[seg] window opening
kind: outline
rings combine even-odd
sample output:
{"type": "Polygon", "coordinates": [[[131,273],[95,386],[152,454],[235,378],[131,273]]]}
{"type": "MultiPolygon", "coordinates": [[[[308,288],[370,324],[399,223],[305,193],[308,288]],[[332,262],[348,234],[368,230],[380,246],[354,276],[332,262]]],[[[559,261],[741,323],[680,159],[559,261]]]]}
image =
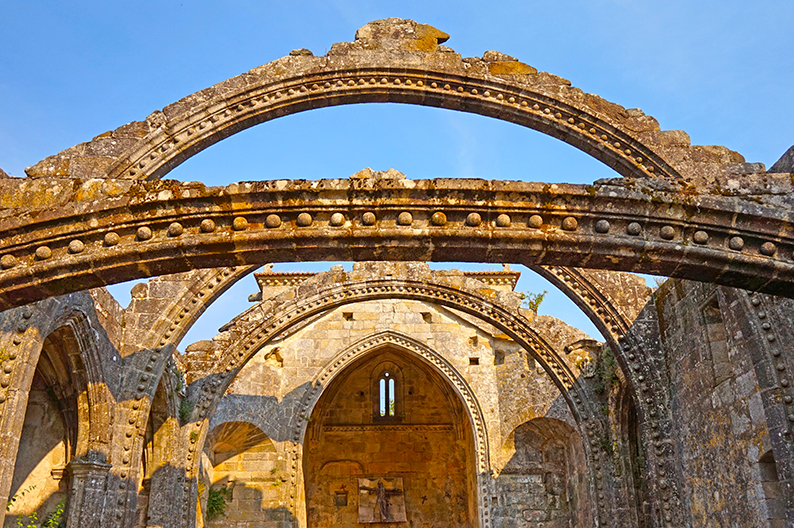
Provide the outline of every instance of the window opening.
{"type": "Polygon", "coordinates": [[[396,404],[396,390],[395,379],[389,372],[385,372],[381,377],[379,381],[379,416],[385,418],[395,416],[396,404]]]}

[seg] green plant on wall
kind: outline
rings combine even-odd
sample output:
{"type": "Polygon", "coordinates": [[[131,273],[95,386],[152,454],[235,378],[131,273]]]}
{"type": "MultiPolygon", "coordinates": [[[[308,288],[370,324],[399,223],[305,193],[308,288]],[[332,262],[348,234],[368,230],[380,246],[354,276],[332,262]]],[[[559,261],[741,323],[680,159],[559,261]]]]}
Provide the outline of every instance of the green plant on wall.
{"type": "Polygon", "coordinates": [[[194,404],[187,398],[183,398],[180,403],[179,411],[179,415],[180,421],[184,423],[187,422],[194,408],[194,404]]]}
{"type": "Polygon", "coordinates": [[[608,392],[617,384],[619,380],[617,372],[618,366],[610,346],[603,346],[597,355],[595,378],[594,391],[600,394],[608,392]]]}
{"type": "Polygon", "coordinates": [[[528,309],[537,314],[539,308],[545,296],[549,292],[543,291],[542,293],[538,293],[526,292],[521,293],[522,299],[521,307],[528,309]]]}
{"type": "Polygon", "coordinates": [[[37,487],[34,485],[32,485],[27,488],[23,490],[19,491],[10,498],[7,502],[6,511],[10,511],[11,508],[16,501],[23,497],[28,493],[34,490],[37,487]]]}
{"type": "Polygon", "coordinates": [[[210,488],[208,493],[206,513],[206,517],[207,521],[211,521],[225,514],[228,506],[228,502],[232,500],[232,491],[230,487],[222,487],[220,488],[210,488]]]}
{"type": "MultiPolygon", "coordinates": [[[[65,509],[65,500],[61,500],[57,505],[54,511],[50,513],[46,516],[41,524],[39,524],[39,512],[34,512],[28,515],[19,515],[16,519],[16,526],[20,528],[63,528],[67,525],[63,516],[65,509]]],[[[36,489],[36,485],[32,485],[18,492],[7,501],[6,511],[10,510],[14,503],[30,492],[36,489]]]]}
{"type": "Polygon", "coordinates": [[[38,516],[37,512],[33,512],[33,513],[27,516],[18,515],[16,522],[17,526],[21,528],[38,528],[37,521],[38,523],[38,516]]]}
{"type": "Polygon", "coordinates": [[[41,526],[41,528],[63,528],[66,526],[65,519],[62,519],[64,513],[65,507],[65,501],[61,500],[57,505],[55,510],[47,516],[41,526]]]}

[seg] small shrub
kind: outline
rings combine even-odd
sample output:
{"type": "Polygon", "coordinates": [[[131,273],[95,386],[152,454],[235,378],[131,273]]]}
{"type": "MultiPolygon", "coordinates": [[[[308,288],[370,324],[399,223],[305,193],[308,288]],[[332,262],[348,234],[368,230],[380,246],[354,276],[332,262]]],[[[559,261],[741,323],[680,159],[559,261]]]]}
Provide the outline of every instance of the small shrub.
{"type": "Polygon", "coordinates": [[[26,521],[24,516],[18,516],[16,522],[17,526],[20,528],[37,528],[38,518],[38,512],[34,512],[28,516],[26,521]]]}
{"type": "MultiPolygon", "coordinates": [[[[29,515],[18,515],[15,523],[18,528],[65,528],[66,520],[62,518],[65,511],[65,500],[61,500],[57,505],[54,511],[50,513],[44,518],[42,523],[39,525],[39,512],[34,512],[29,515]]],[[[9,511],[15,502],[36,488],[34,484],[27,488],[18,492],[7,502],[6,511],[9,511]]]]}
{"type": "Polygon", "coordinates": [[[184,423],[188,421],[192,412],[194,408],[194,404],[187,398],[183,398],[180,403],[179,411],[179,415],[180,421],[184,423]]]}
{"type": "Polygon", "coordinates": [[[544,291],[541,293],[522,293],[522,307],[530,310],[537,314],[539,308],[545,296],[549,292],[544,291]]]}
{"type": "Polygon", "coordinates": [[[208,494],[206,520],[210,521],[219,517],[225,515],[228,503],[232,498],[232,490],[228,487],[223,487],[221,488],[210,488],[208,494]]]}
{"type": "Polygon", "coordinates": [[[41,526],[41,528],[64,528],[66,525],[65,521],[62,517],[64,513],[65,507],[65,501],[61,500],[57,505],[55,510],[47,516],[41,526]]]}

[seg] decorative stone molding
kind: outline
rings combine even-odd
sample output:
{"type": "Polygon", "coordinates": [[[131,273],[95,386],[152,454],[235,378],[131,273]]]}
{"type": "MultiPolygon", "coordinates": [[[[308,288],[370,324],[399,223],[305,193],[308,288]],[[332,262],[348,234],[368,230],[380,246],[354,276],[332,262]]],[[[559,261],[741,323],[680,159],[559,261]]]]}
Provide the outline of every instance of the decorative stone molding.
{"type": "MultiPolygon", "coordinates": [[[[214,370],[189,387],[189,396],[195,403],[195,409],[185,433],[191,438],[185,462],[189,478],[193,478],[198,469],[198,455],[207,432],[208,418],[239,371],[255,353],[291,326],[343,305],[383,298],[396,299],[410,299],[443,305],[480,318],[511,337],[537,361],[559,388],[581,430],[583,445],[589,467],[591,494],[596,497],[594,517],[601,519],[602,524],[608,524],[609,504],[604,493],[598,491],[597,476],[609,471],[613,461],[603,446],[602,438],[609,436],[600,408],[596,409],[562,357],[544,341],[518,313],[520,300],[513,292],[484,291],[480,282],[458,275],[432,278],[428,271],[408,265],[408,272],[395,266],[388,272],[365,266],[363,271],[353,272],[353,279],[347,279],[343,270],[331,271],[304,282],[295,291],[259,304],[224,328],[223,355],[217,359],[214,370]],[[384,280],[380,277],[379,273],[388,273],[392,278],[384,280]]],[[[301,434],[297,434],[291,441],[298,443],[301,434]]],[[[186,506],[192,500],[186,496],[186,506]]]]}
{"type": "MultiPolygon", "coordinates": [[[[614,179],[591,186],[469,180],[385,180],[381,179],[244,183],[217,189],[171,182],[129,181],[118,195],[90,202],[42,205],[42,210],[21,209],[0,222],[0,289],[0,309],[9,308],[53,295],[142,277],[189,271],[194,268],[264,264],[268,262],[325,259],[361,261],[377,258],[392,260],[454,260],[458,259],[560,266],[586,264],[592,268],[644,272],[719,283],[782,295],[794,295],[794,233],[787,208],[742,201],[730,196],[688,196],[661,182],[653,188],[614,179]],[[275,213],[291,220],[276,228],[265,227],[268,216],[275,213]],[[399,225],[399,212],[411,204],[412,226],[399,225]],[[303,211],[313,216],[312,225],[303,228],[292,224],[303,211]],[[245,229],[238,229],[240,211],[232,203],[246,203],[245,229]],[[333,216],[342,211],[352,224],[333,227],[333,216]],[[167,234],[171,224],[177,220],[184,230],[178,238],[167,234]],[[509,212],[510,225],[502,228],[490,221],[509,212]],[[119,236],[119,243],[107,248],[103,239],[110,231],[119,236]],[[70,241],[80,239],[86,248],[80,253],[69,252],[70,241]],[[45,245],[53,254],[43,261],[36,252],[45,245]],[[206,233],[200,225],[211,218],[217,228],[206,233]],[[443,211],[446,223],[437,226],[432,218],[443,211]],[[476,212],[483,221],[471,226],[468,217],[476,212]],[[705,243],[695,241],[701,231],[709,234],[705,243]],[[604,233],[601,221],[608,218],[610,229],[604,233]],[[364,220],[368,213],[375,219],[371,223],[364,220]]],[[[0,180],[0,194],[22,194],[24,180],[0,180]]],[[[48,199],[44,195],[30,198],[30,203],[48,199]]]]}
{"type": "Polygon", "coordinates": [[[232,134],[271,119],[312,108],[366,102],[398,102],[459,109],[514,122],[556,137],[590,154],[626,176],[644,177],[655,176],[680,179],[682,186],[706,173],[714,174],[745,161],[740,155],[723,147],[690,147],[688,135],[679,131],[661,131],[657,121],[636,109],[628,110],[571,86],[569,81],[541,71],[499,52],[488,51],[480,58],[463,59],[447,47],[438,45],[449,37],[435,28],[409,20],[387,19],[373,22],[359,29],[354,42],[333,44],[326,57],[315,57],[310,53],[292,54],[190,96],[152,114],[144,121],[131,123],[43,160],[25,171],[29,176],[150,179],[158,178],[195,153],[232,134]],[[416,39],[417,34],[434,35],[416,39]]]}
{"type": "MultiPolygon", "coordinates": [[[[315,378],[311,384],[312,388],[302,398],[297,426],[293,434],[290,452],[292,473],[290,483],[293,488],[291,506],[293,510],[296,506],[294,498],[299,495],[297,488],[300,482],[298,470],[302,454],[300,447],[306,433],[307,421],[304,417],[309,417],[325,389],[337,375],[344,371],[346,367],[365,355],[387,346],[418,356],[422,361],[432,366],[454,389],[463,402],[473,428],[479,489],[477,494],[480,513],[480,525],[484,528],[490,527],[488,481],[490,474],[490,461],[487,431],[483,414],[473,390],[456,369],[440,355],[423,343],[392,331],[385,331],[363,338],[329,360],[326,366],[315,378]]],[[[419,430],[452,430],[451,424],[427,425],[400,424],[402,425],[375,425],[380,430],[408,431],[419,430]]],[[[337,425],[324,428],[328,430],[365,430],[368,426],[357,425],[353,426],[337,425]]]]}
{"type": "Polygon", "coordinates": [[[354,425],[327,425],[323,427],[323,432],[365,432],[374,430],[381,431],[399,432],[446,431],[452,431],[455,427],[451,424],[405,424],[395,425],[373,424],[356,424],[354,425]]]}

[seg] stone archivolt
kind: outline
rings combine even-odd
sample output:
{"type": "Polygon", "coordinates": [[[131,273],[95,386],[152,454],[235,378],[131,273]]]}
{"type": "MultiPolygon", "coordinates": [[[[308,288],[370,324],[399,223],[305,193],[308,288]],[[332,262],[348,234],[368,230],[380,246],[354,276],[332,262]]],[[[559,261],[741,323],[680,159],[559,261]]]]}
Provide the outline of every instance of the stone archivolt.
{"type": "Polygon", "coordinates": [[[692,147],[683,131],[660,131],[656,121],[637,110],[626,110],[498,52],[486,52],[482,59],[465,59],[442,45],[445,33],[412,21],[390,19],[371,23],[360,30],[354,42],[334,45],[326,58],[299,52],[187,97],[140,122],[134,122],[30,166],[27,179],[3,178],[0,203],[8,212],[0,228],[4,235],[0,253],[1,307],[11,307],[54,295],[145,276],[182,272],[195,268],[301,259],[367,260],[375,257],[399,260],[454,258],[461,251],[480,261],[617,269],[704,280],[777,294],[792,295],[791,177],[787,174],[771,174],[721,146],[692,147]],[[388,184],[365,177],[350,181],[244,183],[213,191],[194,184],[145,182],[160,177],[189,156],[242,129],[282,115],[315,107],[369,101],[414,103],[468,111],[520,123],[573,144],[612,167],[626,178],[584,186],[448,180],[411,181],[388,178],[388,184]],[[294,250],[310,239],[316,250],[294,250]],[[295,205],[285,209],[274,205],[288,201],[295,205]],[[395,248],[384,255],[376,248],[395,248]]]}
{"type": "Polygon", "coordinates": [[[564,140],[613,167],[624,176],[656,176],[698,180],[744,161],[740,155],[722,147],[692,147],[686,134],[679,131],[660,131],[657,121],[638,110],[628,110],[571,86],[569,81],[541,71],[499,52],[486,52],[482,58],[465,59],[447,47],[438,45],[449,37],[434,28],[408,20],[391,19],[369,23],[357,32],[355,42],[334,44],[326,57],[315,57],[305,52],[295,53],[187,97],[149,116],[145,121],[134,122],[50,157],[27,169],[28,176],[152,179],[161,177],[188,157],[235,132],[274,118],[317,107],[366,102],[396,102],[452,108],[515,122],[564,140]]]}
{"type": "MultiPolygon", "coordinates": [[[[117,195],[61,207],[45,202],[35,216],[32,210],[4,220],[0,227],[4,235],[1,307],[11,307],[52,295],[145,276],[183,272],[193,268],[312,259],[367,260],[377,257],[395,260],[474,260],[562,266],[572,265],[662,274],[717,282],[785,295],[794,291],[790,210],[719,196],[687,196],[669,189],[636,188],[619,179],[591,187],[473,180],[407,180],[373,179],[246,183],[219,189],[168,182],[131,182],[117,195]],[[398,216],[410,209],[412,225],[400,225],[398,216]],[[313,218],[307,226],[297,225],[301,213],[313,218]],[[280,219],[278,227],[267,227],[271,215],[280,219]],[[345,221],[335,227],[334,215],[341,215],[345,221]],[[510,223],[496,221],[509,215],[510,223]]],[[[6,193],[27,180],[3,180],[6,193]]]]}
{"type": "MultiPolygon", "coordinates": [[[[461,329],[472,321],[505,334],[500,338],[540,366],[561,397],[568,426],[581,443],[579,523],[650,528],[705,524],[714,515],[772,528],[794,523],[794,401],[791,358],[784,346],[792,337],[789,299],[676,279],[652,294],[637,280],[611,270],[636,271],[708,282],[786,297],[794,296],[794,248],[791,174],[772,174],[722,146],[692,146],[683,131],[661,131],[655,119],[571,87],[570,83],[496,51],[465,60],[441,43],[449,37],[433,27],[390,18],[361,27],[354,42],[335,44],[324,58],[302,50],[190,96],[148,116],[48,158],[27,169],[28,178],[0,178],[0,343],[0,453],[5,461],[15,461],[35,372],[45,343],[59,341],[69,372],[60,403],[69,445],[69,526],[194,526],[202,499],[202,456],[210,420],[248,362],[264,349],[277,369],[285,362],[272,348],[345,308],[399,300],[448,309],[461,329]],[[598,181],[591,186],[473,180],[409,180],[396,171],[361,171],[349,179],[242,183],[220,188],[161,180],[173,167],[210,145],[257,123],[315,107],[365,102],[399,102],[468,111],[520,124],[566,141],[614,168],[623,178],[598,181]],[[274,279],[281,293],[265,298],[224,327],[216,341],[179,356],[175,347],[206,307],[236,281],[266,261],[353,260],[512,262],[526,264],[558,286],[586,312],[607,339],[602,348],[558,324],[523,313],[508,281],[430,271],[418,264],[357,264],[350,276],[339,269],[315,276],[274,279]],[[724,502],[713,504],[717,484],[692,484],[694,471],[731,474],[755,493],[754,502],[723,487],[724,502]],[[122,309],[101,286],[141,277],[158,277],[133,289],[131,306],[122,309]],[[699,446],[696,426],[712,431],[710,447],[699,446]],[[731,423],[729,446],[720,440],[722,423],[731,423]],[[591,361],[589,375],[581,376],[578,361],[591,361]],[[144,520],[135,519],[138,505],[146,511],[144,520]]],[[[263,446],[288,445],[288,510],[274,521],[303,525],[300,450],[307,418],[333,375],[383,346],[424,358],[454,388],[472,423],[477,465],[477,517],[482,528],[507,511],[492,464],[509,443],[490,422],[470,377],[424,341],[394,331],[373,333],[340,349],[303,395],[291,436],[274,442],[259,430],[263,446]]],[[[551,446],[570,430],[547,431],[556,418],[515,427],[512,438],[545,438],[551,446]]],[[[12,494],[13,463],[0,468],[0,500],[12,494]]],[[[529,508],[520,515],[534,527],[552,513],[529,508]]],[[[560,497],[557,472],[545,484],[549,497],[560,497]]]]}

